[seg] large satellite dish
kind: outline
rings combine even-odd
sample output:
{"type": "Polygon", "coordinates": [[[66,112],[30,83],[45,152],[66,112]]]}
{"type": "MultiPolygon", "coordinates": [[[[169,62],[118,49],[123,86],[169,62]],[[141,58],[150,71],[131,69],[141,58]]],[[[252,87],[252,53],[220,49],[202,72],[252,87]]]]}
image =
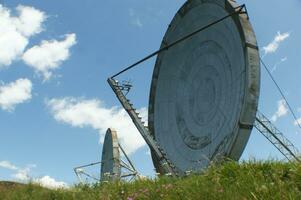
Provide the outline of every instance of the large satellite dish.
{"type": "MultiPolygon", "coordinates": [[[[199,171],[207,167],[211,161],[225,156],[235,160],[239,159],[248,141],[255,120],[259,96],[260,76],[260,66],[258,49],[256,39],[247,15],[242,13],[233,16],[203,31],[163,52],[158,55],[152,78],[149,106],[149,128],[155,139],[166,154],[167,158],[172,162],[179,171],[199,171]]],[[[163,39],[161,48],[198,29],[234,12],[237,5],[231,0],[192,0],[186,2],[174,17],[163,39]]],[[[156,157],[153,153],[153,160],[157,171],[164,173],[156,157]]]]}
{"type": "Polygon", "coordinates": [[[115,180],[120,179],[121,173],[121,167],[120,158],[119,145],[117,135],[117,133],[115,129],[109,128],[106,133],[104,141],[102,154],[101,169],[101,180],[115,180]]]}

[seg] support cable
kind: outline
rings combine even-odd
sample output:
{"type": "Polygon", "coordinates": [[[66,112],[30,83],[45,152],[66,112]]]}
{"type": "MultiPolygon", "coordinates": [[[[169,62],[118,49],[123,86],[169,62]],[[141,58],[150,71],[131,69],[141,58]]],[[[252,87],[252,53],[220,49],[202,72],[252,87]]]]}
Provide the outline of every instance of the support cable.
{"type": "Polygon", "coordinates": [[[268,74],[276,86],[282,97],[286,103],[292,115],[295,120],[296,123],[301,130],[301,126],[296,115],[295,114],[292,108],[282,90],[277,82],[270,71],[267,66],[262,59],[261,57],[260,60],[268,74]]]}
{"type": "Polygon", "coordinates": [[[215,25],[236,14],[241,13],[247,13],[246,11],[242,12],[243,9],[246,8],[245,4],[244,4],[233,9],[235,10],[235,11],[225,16],[220,19],[213,22],[191,33],[179,39],[164,47],[163,47],[149,55],[144,58],[133,64],[121,71],[111,77],[112,79],[125,72],[146,61],[164,51],[178,44],[203,31],[209,28],[214,25],[215,25]],[[239,10],[236,10],[237,9],[239,10]]]}

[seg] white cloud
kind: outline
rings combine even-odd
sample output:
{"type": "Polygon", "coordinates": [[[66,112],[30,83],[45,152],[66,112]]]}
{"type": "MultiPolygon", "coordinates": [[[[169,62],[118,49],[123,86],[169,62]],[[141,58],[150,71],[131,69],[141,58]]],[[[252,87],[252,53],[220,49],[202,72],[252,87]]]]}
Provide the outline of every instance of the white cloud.
{"type": "Polygon", "coordinates": [[[26,79],[19,79],[14,82],[9,83],[0,85],[0,108],[7,111],[13,111],[16,105],[24,102],[30,100],[32,96],[31,91],[32,93],[32,84],[30,80],[26,79]]]}
{"type": "Polygon", "coordinates": [[[283,117],[287,115],[288,114],[288,110],[287,105],[284,99],[283,99],[279,101],[278,102],[278,109],[274,115],[273,115],[271,119],[274,123],[275,122],[281,117],[283,117]]]}
{"type": "Polygon", "coordinates": [[[30,176],[28,175],[31,170],[31,169],[35,167],[35,165],[28,165],[28,166],[24,168],[18,167],[10,162],[8,161],[0,161],[0,167],[7,169],[8,169],[14,172],[12,175],[13,178],[19,181],[26,182],[30,180],[30,176]]]}
{"type": "Polygon", "coordinates": [[[15,172],[12,175],[12,176],[15,180],[23,182],[27,182],[31,181],[31,179],[30,175],[29,175],[32,169],[36,167],[36,165],[28,165],[25,167],[24,168],[15,166],[15,167],[16,168],[11,170],[15,172]]]}
{"type": "MultiPolygon", "coordinates": [[[[298,126],[301,125],[301,118],[298,119],[294,121],[294,125],[298,126]]],[[[298,108],[298,111],[301,112],[301,108],[298,108]]]]}
{"type": "Polygon", "coordinates": [[[20,5],[15,9],[18,11],[19,15],[19,17],[14,19],[16,26],[17,30],[25,36],[29,37],[39,33],[43,31],[43,29],[42,25],[46,18],[46,15],[42,12],[32,7],[20,5]]]}
{"type": "Polygon", "coordinates": [[[8,161],[0,161],[0,167],[11,170],[17,170],[18,168],[14,165],[8,161]]]}
{"type": "MultiPolygon", "coordinates": [[[[99,131],[101,143],[103,139],[106,131],[110,127],[117,129],[119,139],[124,147],[128,153],[132,153],[141,147],[145,145],[145,143],[143,139],[127,114],[123,109],[116,107],[110,108],[106,108],[100,100],[94,99],[88,100],[69,97],[68,98],[56,99],[51,99],[46,102],[52,113],[54,117],[57,121],[69,124],[75,127],[91,127],[99,131]]],[[[146,107],[137,111],[140,112],[142,117],[146,120],[147,112],[146,107]]]]}
{"type": "Polygon", "coordinates": [[[140,19],[141,18],[135,17],[137,18],[133,18],[131,21],[132,24],[138,27],[142,27],[143,25],[140,19]]]}
{"type": "Polygon", "coordinates": [[[281,60],[277,62],[273,67],[271,71],[273,73],[275,70],[276,72],[277,67],[282,63],[287,61],[287,57],[284,57],[280,59],[281,60]]]}
{"type": "Polygon", "coordinates": [[[0,161],[0,167],[11,170],[15,173],[12,174],[12,176],[15,180],[20,181],[26,183],[26,182],[30,182],[41,185],[42,187],[46,187],[52,189],[64,188],[68,188],[68,185],[64,182],[57,181],[49,176],[47,176],[47,175],[40,178],[32,178],[30,175],[31,170],[37,166],[35,165],[26,165],[28,166],[24,168],[18,167],[8,161],[0,161]]]}
{"type": "Polygon", "coordinates": [[[34,46],[26,51],[23,56],[23,61],[28,65],[33,68],[36,72],[42,74],[44,78],[44,80],[48,80],[52,75],[52,71],[58,68],[59,68],[63,61],[65,61],[69,58],[70,54],[70,48],[74,45],[76,44],[76,36],[73,32],[73,34],[69,34],[65,35],[65,39],[61,41],[54,40],[48,41],[42,41],[40,45],[34,46]]]}
{"type": "Polygon", "coordinates": [[[16,8],[17,12],[17,16],[11,16],[11,10],[5,7],[0,4],[0,63],[0,68],[4,66],[9,66],[14,60],[19,58],[22,54],[26,47],[28,43],[29,37],[39,33],[43,30],[42,25],[46,18],[45,14],[39,10],[32,7],[24,6],[20,5],[16,8]]]}
{"type": "Polygon", "coordinates": [[[280,43],[287,39],[288,37],[289,39],[290,33],[288,32],[286,32],[282,34],[279,32],[277,32],[277,34],[271,43],[270,43],[266,46],[263,47],[263,48],[265,55],[268,54],[276,52],[279,47],[280,43]]]}
{"type": "Polygon", "coordinates": [[[25,168],[23,169],[17,169],[15,174],[12,175],[13,178],[19,181],[26,182],[30,181],[31,178],[30,178],[29,174],[31,170],[31,168],[25,168]]]}
{"type": "Polygon", "coordinates": [[[285,57],[281,59],[281,62],[283,62],[287,61],[287,57],[285,57]]]}
{"type": "Polygon", "coordinates": [[[301,125],[301,118],[300,118],[296,120],[295,119],[294,125],[299,126],[300,123],[301,125]]]}
{"type": "Polygon", "coordinates": [[[44,177],[34,179],[33,182],[42,186],[43,187],[49,188],[52,189],[64,188],[68,188],[68,186],[65,182],[57,181],[49,176],[42,176],[44,177]]]}
{"type": "Polygon", "coordinates": [[[13,16],[11,9],[7,8],[0,4],[0,69],[11,65],[13,61],[21,59],[28,65],[44,77],[44,80],[48,80],[52,76],[52,71],[58,68],[62,62],[68,59],[70,55],[70,49],[76,42],[76,34],[67,34],[64,40],[60,41],[54,40],[47,41],[43,40],[40,44],[32,47],[25,51],[31,37],[43,31],[43,24],[47,17],[45,13],[33,7],[21,5],[16,6],[16,14],[13,16]]]}
{"type": "Polygon", "coordinates": [[[135,9],[129,9],[130,21],[131,24],[133,25],[141,28],[143,25],[140,18],[139,18],[134,10],[135,9]]]}

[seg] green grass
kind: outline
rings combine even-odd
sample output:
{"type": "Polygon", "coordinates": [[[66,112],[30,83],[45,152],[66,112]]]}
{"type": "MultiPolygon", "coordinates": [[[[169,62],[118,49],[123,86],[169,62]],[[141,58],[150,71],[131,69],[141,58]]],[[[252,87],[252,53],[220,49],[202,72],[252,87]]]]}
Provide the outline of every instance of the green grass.
{"type": "Polygon", "coordinates": [[[31,184],[13,187],[9,189],[0,187],[0,199],[15,200],[59,200],[64,199],[69,200],[74,199],[93,200],[97,199],[102,200],[113,200],[156,199],[168,199],[172,200],[193,199],[221,199],[225,200],[229,199],[233,200],[256,199],[301,199],[301,165],[285,163],[275,161],[263,162],[254,162],[243,163],[228,162],[220,166],[213,166],[201,175],[193,175],[183,178],[177,178],[163,177],[151,180],[142,180],[131,183],[122,182],[97,184],[89,186],[87,185],[81,185],[75,186],[67,190],[50,190],[31,184]]]}

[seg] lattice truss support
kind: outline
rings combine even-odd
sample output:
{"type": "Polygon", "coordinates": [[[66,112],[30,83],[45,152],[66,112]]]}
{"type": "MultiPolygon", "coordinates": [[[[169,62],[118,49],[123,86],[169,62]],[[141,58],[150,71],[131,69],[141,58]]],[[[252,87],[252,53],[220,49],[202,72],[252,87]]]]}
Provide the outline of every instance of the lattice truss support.
{"type": "MultiPolygon", "coordinates": [[[[117,177],[118,180],[123,180],[132,181],[136,179],[138,179],[142,177],[138,172],[134,166],[130,159],[120,144],[118,144],[120,151],[121,149],[122,155],[120,161],[121,173],[120,177],[117,177]]],[[[100,182],[108,182],[108,180],[114,180],[109,177],[117,176],[114,174],[107,173],[106,175],[106,179],[105,180],[101,180],[100,175],[96,176],[88,172],[87,168],[95,166],[101,166],[102,162],[96,162],[90,164],[79,166],[74,168],[74,171],[78,179],[82,184],[87,183],[91,180],[93,181],[100,182]]],[[[100,171],[99,168],[98,171],[100,171]]]]}
{"type": "Polygon", "coordinates": [[[284,134],[277,129],[268,118],[263,115],[260,111],[258,111],[254,125],[258,131],[272,143],[289,161],[296,161],[300,162],[300,158],[297,156],[300,156],[300,152],[298,150],[293,144],[293,143],[288,140],[284,135],[284,134]]]}
{"type": "Polygon", "coordinates": [[[175,167],[167,157],[163,150],[160,147],[149,132],[148,128],[142,120],[142,119],[139,115],[139,114],[133,106],[129,99],[127,99],[123,91],[124,86],[120,85],[118,81],[112,78],[108,78],[108,82],[123,107],[129,115],[133,122],[136,127],[150,148],[155,155],[158,159],[160,163],[160,164],[166,173],[167,174],[169,174],[173,176],[179,175],[175,167]]]}

